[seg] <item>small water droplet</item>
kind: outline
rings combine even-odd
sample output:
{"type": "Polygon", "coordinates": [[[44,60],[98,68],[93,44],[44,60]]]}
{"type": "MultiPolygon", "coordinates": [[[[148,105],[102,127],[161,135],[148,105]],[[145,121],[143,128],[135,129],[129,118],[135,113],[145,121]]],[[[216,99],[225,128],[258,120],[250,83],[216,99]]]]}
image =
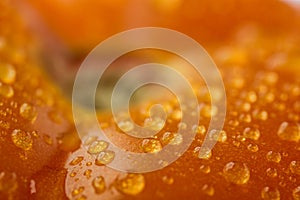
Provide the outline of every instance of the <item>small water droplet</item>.
{"type": "Polygon", "coordinates": [[[11,65],[6,63],[0,63],[0,81],[6,84],[10,84],[14,82],[16,77],[16,72],[15,68],[11,65]]]}
{"type": "Polygon", "coordinates": [[[211,130],[209,134],[210,138],[210,139],[220,142],[224,143],[222,142],[225,142],[227,139],[227,135],[225,131],[223,130],[218,130],[212,129],[214,130],[211,130]]]}
{"type": "Polygon", "coordinates": [[[34,107],[29,104],[25,103],[24,102],[21,106],[19,111],[21,116],[25,119],[33,123],[35,120],[37,116],[37,113],[34,107]]]}
{"type": "Polygon", "coordinates": [[[12,87],[8,85],[5,85],[0,82],[0,96],[2,96],[6,98],[10,98],[14,95],[14,91],[12,87]]]}
{"type": "Polygon", "coordinates": [[[91,177],[92,170],[90,169],[86,169],[88,170],[85,170],[83,175],[88,179],[91,177]]]}
{"type": "Polygon", "coordinates": [[[202,136],[206,133],[206,130],[205,126],[201,125],[200,126],[196,125],[195,124],[192,128],[192,130],[193,132],[202,136]]]}
{"type": "Polygon", "coordinates": [[[104,177],[103,176],[99,176],[93,179],[95,180],[92,181],[92,185],[94,189],[96,194],[100,194],[104,192],[106,190],[106,186],[104,177]]]}
{"type": "Polygon", "coordinates": [[[268,112],[264,110],[260,110],[262,111],[255,109],[257,110],[254,110],[252,114],[254,118],[262,121],[266,121],[268,118],[268,112]]]}
{"type": "Polygon", "coordinates": [[[250,139],[254,140],[258,140],[260,136],[260,131],[256,128],[250,128],[248,127],[244,129],[243,134],[244,137],[250,139]]]}
{"type": "Polygon", "coordinates": [[[69,164],[73,166],[76,165],[78,165],[80,162],[81,164],[81,162],[84,158],[82,156],[78,156],[72,160],[69,164]]]}
{"type": "Polygon", "coordinates": [[[183,136],[179,133],[174,133],[173,136],[174,137],[170,140],[169,144],[174,145],[180,145],[183,141],[183,136]]]}
{"type": "Polygon", "coordinates": [[[12,132],[11,137],[14,144],[18,147],[24,150],[30,150],[32,147],[33,143],[33,139],[32,139],[30,134],[27,132],[17,129],[12,132]]]}
{"type": "Polygon", "coordinates": [[[278,189],[276,188],[268,187],[264,187],[261,192],[261,195],[262,199],[269,200],[280,200],[280,193],[278,189]]]}
{"type": "Polygon", "coordinates": [[[48,135],[43,135],[43,139],[46,144],[51,145],[53,144],[53,142],[52,138],[48,135]]]}
{"type": "Polygon", "coordinates": [[[299,186],[295,188],[292,193],[294,200],[300,200],[300,186],[299,186]]]}
{"type": "Polygon", "coordinates": [[[266,155],[266,157],[269,162],[273,162],[278,163],[281,161],[281,154],[277,152],[269,151],[266,155]]]}
{"type": "Polygon", "coordinates": [[[117,190],[124,194],[131,195],[136,195],[142,192],[145,186],[145,180],[143,175],[141,174],[129,174],[124,178],[116,180],[115,186],[117,190]]]}
{"type": "Polygon", "coordinates": [[[97,140],[97,136],[89,136],[85,139],[84,144],[85,145],[89,145],[96,141],[97,140]]]}
{"type": "Polygon", "coordinates": [[[162,179],[163,182],[169,185],[173,184],[174,183],[174,179],[172,177],[168,176],[163,176],[162,179]]]}
{"type": "Polygon", "coordinates": [[[254,144],[249,144],[247,147],[248,150],[252,152],[257,152],[259,149],[258,145],[254,144]]]}
{"type": "Polygon", "coordinates": [[[210,118],[216,116],[218,110],[216,106],[206,105],[204,105],[201,109],[200,113],[201,115],[202,116],[206,118],[210,118]]]}
{"type": "Polygon", "coordinates": [[[81,187],[75,188],[72,192],[72,196],[76,196],[83,192],[85,188],[83,186],[79,186],[81,187]]]}
{"type": "Polygon", "coordinates": [[[292,173],[300,175],[300,161],[291,161],[291,162],[289,166],[290,169],[292,173]]]}
{"type": "Polygon", "coordinates": [[[199,168],[201,172],[206,174],[210,173],[211,169],[209,165],[201,165],[199,168]]]}
{"type": "Polygon", "coordinates": [[[249,181],[250,177],[250,172],[246,164],[245,163],[235,162],[228,162],[223,169],[223,175],[227,181],[238,185],[245,184],[249,181]]]}
{"type": "Polygon", "coordinates": [[[207,184],[203,185],[203,187],[201,188],[202,192],[205,192],[203,193],[209,196],[213,196],[215,191],[213,186],[208,184],[207,184]]]}
{"type": "Polygon", "coordinates": [[[274,168],[268,168],[266,171],[267,176],[271,177],[272,178],[278,177],[277,176],[277,170],[274,168]]]}
{"type": "Polygon", "coordinates": [[[160,142],[161,141],[159,141],[155,139],[144,139],[142,142],[141,146],[143,151],[146,153],[156,153],[162,150],[162,146],[160,142]]]}
{"type": "Polygon", "coordinates": [[[280,126],[278,130],[277,135],[283,140],[289,141],[293,141],[298,142],[300,139],[300,127],[299,123],[291,122],[283,122],[280,126]]]}
{"type": "Polygon", "coordinates": [[[90,145],[88,149],[88,153],[93,154],[97,154],[104,150],[108,148],[109,144],[105,141],[101,140],[96,140],[98,141],[95,141],[91,144],[90,145]]]}
{"type": "Polygon", "coordinates": [[[73,171],[73,172],[70,173],[70,177],[74,177],[78,174],[77,173],[73,171]]]}
{"type": "Polygon", "coordinates": [[[255,92],[253,91],[251,91],[247,93],[246,96],[246,101],[252,103],[256,102],[257,98],[257,96],[255,92]]]}
{"type": "Polygon", "coordinates": [[[95,161],[95,164],[98,165],[106,165],[110,163],[114,160],[115,156],[115,152],[109,150],[105,150],[105,151],[100,152],[95,161]]]}
{"type": "Polygon", "coordinates": [[[125,121],[121,121],[118,123],[118,127],[123,131],[126,133],[132,131],[134,128],[134,126],[132,122],[127,120],[125,121]]]}
{"type": "Polygon", "coordinates": [[[211,149],[210,149],[206,147],[201,148],[203,147],[197,147],[194,149],[194,153],[198,152],[196,153],[198,153],[198,158],[207,160],[211,158],[212,154],[212,153],[211,149]]]}
{"type": "Polygon", "coordinates": [[[144,124],[144,126],[151,129],[155,131],[159,131],[163,128],[165,124],[164,120],[158,117],[154,117],[156,118],[149,118],[145,119],[144,124]]]}
{"type": "Polygon", "coordinates": [[[250,114],[241,114],[239,117],[239,120],[242,122],[249,123],[253,120],[252,119],[250,114]]]}
{"type": "Polygon", "coordinates": [[[1,172],[0,175],[0,192],[3,193],[11,193],[15,191],[18,187],[17,177],[16,173],[6,172],[1,172]]]}

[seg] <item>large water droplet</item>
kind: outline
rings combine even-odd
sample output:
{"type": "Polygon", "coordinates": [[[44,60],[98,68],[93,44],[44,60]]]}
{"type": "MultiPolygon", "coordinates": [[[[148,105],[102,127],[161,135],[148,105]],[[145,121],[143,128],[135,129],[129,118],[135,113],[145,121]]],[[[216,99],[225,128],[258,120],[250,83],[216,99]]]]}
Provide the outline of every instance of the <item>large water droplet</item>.
{"type": "Polygon", "coordinates": [[[242,184],[246,184],[250,178],[250,172],[246,164],[245,163],[235,162],[228,162],[223,169],[223,175],[227,181],[232,183],[240,185],[242,184]]]}

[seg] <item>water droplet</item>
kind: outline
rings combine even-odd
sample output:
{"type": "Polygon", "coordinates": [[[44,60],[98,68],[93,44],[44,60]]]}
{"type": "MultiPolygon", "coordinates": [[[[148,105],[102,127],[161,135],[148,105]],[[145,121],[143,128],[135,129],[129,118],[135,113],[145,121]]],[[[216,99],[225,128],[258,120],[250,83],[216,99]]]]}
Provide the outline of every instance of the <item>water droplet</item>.
{"type": "Polygon", "coordinates": [[[85,170],[83,175],[88,179],[91,177],[92,170],[90,169],[86,169],[88,170],[85,170]]]}
{"type": "Polygon", "coordinates": [[[199,168],[201,172],[206,174],[210,173],[211,169],[210,166],[206,165],[201,165],[199,168]]]}
{"type": "Polygon", "coordinates": [[[273,162],[278,163],[281,161],[281,154],[277,152],[269,151],[266,155],[266,157],[269,162],[273,162]]]}
{"type": "Polygon", "coordinates": [[[91,144],[90,145],[88,149],[88,153],[93,154],[97,154],[106,149],[107,149],[107,148],[109,144],[105,141],[101,140],[96,140],[98,141],[95,141],[91,144]]]}
{"type": "Polygon", "coordinates": [[[123,131],[126,133],[132,131],[134,128],[134,126],[132,122],[127,120],[126,121],[122,121],[118,123],[118,127],[123,131]]]}
{"type": "Polygon", "coordinates": [[[247,93],[246,96],[246,101],[252,103],[256,102],[257,98],[257,96],[255,92],[253,91],[251,91],[247,93]]]}
{"type": "Polygon", "coordinates": [[[27,132],[25,132],[17,129],[12,132],[11,137],[14,144],[18,147],[24,150],[30,150],[32,148],[33,142],[33,141],[30,134],[27,132]]]}
{"type": "Polygon", "coordinates": [[[73,171],[73,172],[70,173],[70,177],[74,177],[78,174],[77,173],[73,171]]]}
{"type": "Polygon", "coordinates": [[[179,128],[177,129],[185,130],[187,128],[187,124],[184,122],[180,122],[181,123],[178,123],[177,127],[179,128]]]}
{"type": "Polygon", "coordinates": [[[300,161],[292,161],[289,166],[290,169],[292,173],[300,175],[300,161]]]}
{"type": "Polygon", "coordinates": [[[79,186],[81,187],[75,188],[72,192],[72,196],[76,196],[83,192],[85,188],[83,186],[79,186]]]}
{"type": "Polygon", "coordinates": [[[128,174],[126,177],[118,180],[117,179],[115,185],[117,190],[124,194],[131,195],[136,195],[142,192],[145,186],[145,180],[143,175],[139,174],[128,174]]]}
{"type": "Polygon", "coordinates": [[[254,140],[258,140],[260,136],[260,131],[256,128],[250,128],[248,127],[244,129],[243,134],[244,137],[250,139],[254,140]]]}
{"type": "Polygon", "coordinates": [[[239,117],[239,120],[242,122],[249,123],[253,120],[252,119],[250,114],[241,114],[239,117]]]}
{"type": "Polygon", "coordinates": [[[52,110],[48,112],[48,116],[52,122],[56,123],[57,124],[61,124],[63,122],[63,118],[61,114],[61,113],[56,110],[52,110]]]}
{"type": "Polygon", "coordinates": [[[242,184],[246,184],[250,178],[250,172],[246,164],[245,163],[235,162],[228,162],[223,169],[223,175],[227,181],[232,183],[240,185],[242,184]]]}
{"type": "Polygon", "coordinates": [[[16,173],[5,172],[1,172],[0,175],[0,192],[3,193],[9,193],[14,192],[17,188],[18,186],[17,177],[16,173]]]}
{"type": "Polygon", "coordinates": [[[93,179],[95,180],[92,181],[92,185],[95,191],[95,193],[99,194],[103,193],[106,189],[106,187],[105,180],[103,176],[99,176],[93,179]]]}
{"type": "Polygon", "coordinates": [[[206,132],[206,130],[205,126],[201,125],[200,126],[196,125],[195,124],[192,128],[192,131],[195,133],[203,136],[206,132]]]}
{"type": "Polygon", "coordinates": [[[97,140],[97,136],[89,136],[85,139],[84,144],[85,145],[89,145],[96,141],[97,140]]]}
{"type": "Polygon", "coordinates": [[[175,110],[171,113],[171,118],[175,120],[181,120],[182,116],[182,114],[181,110],[177,110],[179,109],[175,110]]]}
{"type": "Polygon", "coordinates": [[[72,160],[69,164],[74,166],[75,165],[80,164],[78,163],[82,163],[81,162],[84,158],[82,156],[78,156],[72,160]]]}
{"type": "Polygon", "coordinates": [[[210,138],[210,139],[220,142],[225,142],[227,139],[227,135],[225,131],[223,130],[218,130],[212,129],[214,130],[211,130],[209,134],[210,138]]]}
{"type": "Polygon", "coordinates": [[[211,158],[212,154],[211,149],[205,147],[201,148],[203,147],[197,147],[193,150],[195,151],[193,152],[198,154],[198,158],[207,160],[211,158]]]}
{"type": "Polygon", "coordinates": [[[146,153],[156,153],[162,150],[162,146],[160,142],[161,141],[159,141],[155,139],[144,139],[142,142],[142,146],[141,144],[142,150],[146,153]]]}
{"type": "Polygon", "coordinates": [[[95,161],[95,164],[98,165],[106,165],[113,161],[115,157],[115,152],[109,150],[105,150],[105,151],[100,152],[95,161]]]}
{"type": "Polygon", "coordinates": [[[0,63],[0,81],[6,84],[10,84],[14,82],[16,77],[16,71],[14,67],[12,65],[4,63],[0,63]]]}
{"type": "Polygon", "coordinates": [[[300,186],[299,186],[295,188],[292,193],[294,200],[300,200],[300,186]]]}
{"type": "Polygon", "coordinates": [[[174,145],[180,145],[183,141],[183,136],[179,133],[175,133],[174,135],[173,133],[173,137],[170,141],[169,144],[174,145]]]}
{"type": "Polygon", "coordinates": [[[20,108],[19,111],[20,115],[25,119],[33,123],[36,119],[37,115],[37,113],[35,109],[32,105],[25,103],[23,103],[20,108]]]}
{"type": "Polygon", "coordinates": [[[291,141],[293,141],[298,142],[300,139],[300,127],[299,123],[291,122],[283,122],[280,126],[278,131],[277,134],[282,140],[291,141]]]}
{"type": "Polygon", "coordinates": [[[43,135],[43,139],[46,144],[51,145],[53,144],[53,142],[52,138],[48,135],[43,135]]]}
{"type": "Polygon", "coordinates": [[[266,171],[267,176],[271,177],[272,178],[278,177],[277,176],[277,170],[274,168],[268,168],[266,171]]]}
{"type": "Polygon", "coordinates": [[[257,110],[254,110],[252,114],[254,118],[262,121],[266,121],[268,118],[268,112],[264,110],[261,111],[256,109],[257,110]]]}
{"type": "Polygon", "coordinates": [[[0,96],[7,97],[5,98],[10,98],[14,95],[14,91],[12,87],[8,85],[5,85],[0,82],[0,96]]]}
{"type": "Polygon", "coordinates": [[[264,187],[261,192],[261,195],[262,199],[269,200],[280,200],[280,193],[278,189],[277,188],[265,187],[264,187]]]}
{"type": "Polygon", "coordinates": [[[215,191],[213,186],[211,185],[206,184],[202,186],[204,187],[201,188],[202,192],[205,192],[203,193],[209,196],[213,196],[215,191]]]}
{"type": "Polygon", "coordinates": [[[162,179],[163,182],[169,185],[173,184],[174,183],[174,179],[171,177],[167,176],[163,176],[162,179]]]}
{"type": "Polygon", "coordinates": [[[202,116],[206,118],[210,118],[216,116],[218,110],[216,106],[204,105],[201,109],[200,113],[201,115],[202,116]]]}
{"type": "Polygon", "coordinates": [[[159,131],[163,128],[165,124],[164,120],[158,117],[154,117],[156,118],[149,118],[145,119],[144,124],[144,126],[151,129],[155,131],[159,131]]]}
{"type": "Polygon", "coordinates": [[[248,150],[252,152],[257,152],[259,149],[258,145],[254,144],[249,144],[247,147],[248,150]]]}

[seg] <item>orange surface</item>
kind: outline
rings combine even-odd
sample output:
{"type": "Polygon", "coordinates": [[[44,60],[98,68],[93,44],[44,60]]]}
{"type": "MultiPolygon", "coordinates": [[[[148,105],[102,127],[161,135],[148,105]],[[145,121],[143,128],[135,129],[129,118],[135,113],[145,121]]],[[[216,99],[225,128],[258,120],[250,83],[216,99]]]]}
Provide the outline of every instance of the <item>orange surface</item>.
{"type": "MultiPolygon", "coordinates": [[[[51,83],[42,71],[36,54],[37,48],[29,33],[25,30],[19,18],[9,5],[4,2],[0,3],[0,55],[0,199],[142,199],[300,199],[300,117],[299,40],[294,25],[299,23],[294,12],[288,7],[280,3],[271,1],[257,2],[242,1],[240,9],[230,8],[231,3],[217,4],[204,3],[204,7],[211,8],[204,12],[199,12],[199,18],[205,21],[205,27],[212,26],[210,14],[217,20],[229,16],[225,21],[218,22],[221,26],[214,26],[205,33],[199,35],[199,40],[211,39],[206,44],[222,73],[225,85],[228,104],[223,136],[206,159],[197,158],[197,149],[203,141],[205,131],[199,133],[188,151],[174,163],[162,170],[143,174],[126,174],[111,169],[103,165],[99,166],[87,151],[87,147],[81,146],[75,132],[71,115],[70,102],[61,95],[58,88],[51,83]],[[241,28],[237,27],[247,18],[257,21],[258,26],[252,25],[241,28]],[[226,11],[226,7],[235,14],[213,15],[213,9],[226,11]],[[217,42],[212,38],[222,38],[224,32],[231,39],[217,42]],[[268,9],[274,3],[274,10],[268,9]],[[227,34],[228,27],[234,27],[227,34]],[[267,14],[261,17],[260,12],[267,14]]],[[[72,48],[86,50],[108,35],[139,24],[133,20],[132,25],[122,24],[116,27],[108,25],[111,29],[93,37],[83,37],[79,31],[89,33],[98,28],[84,22],[93,16],[92,8],[98,11],[92,2],[74,1],[74,10],[64,4],[53,1],[51,5],[35,3],[36,8],[43,14],[49,25],[72,48]],[[92,11],[85,18],[76,15],[80,7],[92,11]],[[76,18],[70,28],[60,21],[76,18]],[[81,27],[76,31],[69,31],[76,26],[81,27]]],[[[125,148],[133,147],[132,151],[145,151],[140,140],[133,139],[121,132],[109,116],[99,113],[99,118],[104,124],[106,132],[114,142],[125,148]]],[[[158,24],[167,23],[169,27],[178,27],[194,36],[202,28],[196,29],[188,25],[199,22],[187,18],[174,11],[174,20],[157,18],[158,24]]],[[[209,97],[203,85],[194,85],[198,92],[199,101],[202,105],[200,125],[206,129],[210,118],[209,97]]],[[[176,130],[178,119],[172,110],[168,123],[161,132],[176,130]]],[[[105,6],[103,16],[111,14],[110,9],[115,9],[108,0],[100,7],[105,6]]],[[[145,107],[140,106],[133,112],[138,121],[143,121],[146,116],[138,111],[145,107]]],[[[173,101],[162,100],[170,108],[177,108],[173,101]]],[[[160,135],[156,144],[163,143],[160,135]]],[[[160,14],[169,12],[164,10],[160,14]]]]}

